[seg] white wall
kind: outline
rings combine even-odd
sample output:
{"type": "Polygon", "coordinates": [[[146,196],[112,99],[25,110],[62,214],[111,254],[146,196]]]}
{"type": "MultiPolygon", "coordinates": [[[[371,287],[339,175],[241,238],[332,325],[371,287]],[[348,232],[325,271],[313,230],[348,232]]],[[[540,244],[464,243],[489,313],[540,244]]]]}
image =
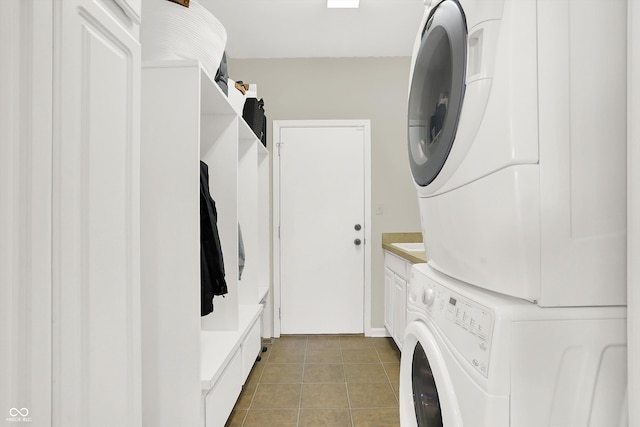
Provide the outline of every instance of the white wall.
{"type": "Polygon", "coordinates": [[[372,265],[371,328],[383,328],[384,271],[381,244],[381,233],[388,232],[420,231],[420,225],[417,196],[409,170],[406,141],[406,118],[410,57],[395,57],[391,58],[324,58],[302,59],[228,59],[229,75],[231,79],[257,84],[259,97],[265,99],[265,108],[268,119],[268,145],[271,152],[271,120],[317,119],[370,119],[372,136],[371,158],[372,190],[372,265]],[[382,205],[383,214],[376,215],[378,205],[382,205]]]}

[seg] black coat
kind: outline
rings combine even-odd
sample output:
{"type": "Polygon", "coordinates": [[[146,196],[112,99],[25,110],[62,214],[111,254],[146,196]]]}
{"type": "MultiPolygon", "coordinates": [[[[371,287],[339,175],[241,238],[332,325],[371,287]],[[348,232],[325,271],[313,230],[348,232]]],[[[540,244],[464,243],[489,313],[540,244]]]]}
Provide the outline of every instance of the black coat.
{"type": "Polygon", "coordinates": [[[217,225],[217,213],[215,202],[212,198],[209,191],[209,184],[208,167],[202,160],[200,163],[200,217],[201,251],[201,316],[207,315],[213,311],[213,297],[216,295],[223,295],[228,292],[225,275],[223,255],[217,225]]]}

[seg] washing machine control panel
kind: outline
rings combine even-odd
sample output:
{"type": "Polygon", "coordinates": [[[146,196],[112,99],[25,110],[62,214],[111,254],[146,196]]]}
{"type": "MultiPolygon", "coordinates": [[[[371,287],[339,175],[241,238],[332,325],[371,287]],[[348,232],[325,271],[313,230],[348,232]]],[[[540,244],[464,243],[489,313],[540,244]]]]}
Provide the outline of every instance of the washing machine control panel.
{"type": "Polygon", "coordinates": [[[488,373],[494,322],[494,314],[492,310],[430,280],[421,282],[420,289],[412,289],[413,292],[421,293],[421,300],[424,310],[431,319],[469,364],[482,375],[487,377],[488,373]]]}

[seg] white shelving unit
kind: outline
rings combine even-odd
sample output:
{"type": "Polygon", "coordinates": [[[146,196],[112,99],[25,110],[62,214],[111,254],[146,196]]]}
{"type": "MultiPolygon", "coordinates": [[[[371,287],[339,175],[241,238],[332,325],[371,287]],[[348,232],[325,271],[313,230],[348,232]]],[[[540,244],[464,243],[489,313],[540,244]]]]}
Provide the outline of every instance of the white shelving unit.
{"type": "Polygon", "coordinates": [[[269,287],[268,174],[268,152],[233,108],[212,78],[203,71],[196,60],[150,61],[142,66],[142,144],[141,217],[142,289],[143,425],[151,426],[199,425],[209,427],[223,426],[261,349],[261,318],[269,287]],[[214,298],[214,312],[200,318],[200,254],[199,163],[200,159],[209,165],[210,193],[215,201],[218,215],[217,222],[223,253],[228,295],[214,298]],[[238,254],[238,223],[241,227],[246,256],[244,271],[239,281],[238,254]]]}

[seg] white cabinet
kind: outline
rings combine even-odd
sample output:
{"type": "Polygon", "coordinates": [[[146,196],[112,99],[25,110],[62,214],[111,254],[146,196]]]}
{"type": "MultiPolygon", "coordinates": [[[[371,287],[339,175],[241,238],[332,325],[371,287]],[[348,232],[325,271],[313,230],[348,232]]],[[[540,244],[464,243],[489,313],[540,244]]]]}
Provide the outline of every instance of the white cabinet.
{"type": "Polygon", "coordinates": [[[145,62],[143,69],[142,100],[142,279],[143,351],[143,422],[145,426],[223,426],[246,378],[261,349],[260,318],[264,307],[260,302],[269,286],[268,185],[268,152],[228,102],[227,98],[195,60],[145,62]],[[223,254],[228,294],[213,300],[214,312],[200,318],[200,183],[199,160],[208,164],[210,193],[216,204],[218,228],[223,254]],[[239,277],[238,242],[238,223],[242,228],[242,235],[247,257],[241,281],[239,277]]]}
{"type": "Polygon", "coordinates": [[[0,214],[2,241],[0,248],[0,348],[0,376],[3,380],[0,405],[9,414],[8,408],[26,408],[34,425],[140,426],[141,420],[140,270],[139,154],[140,134],[140,51],[138,22],[131,19],[114,0],[89,1],[71,0],[48,1],[26,0],[18,2],[0,2],[1,87],[0,214]]]}
{"type": "Polygon", "coordinates": [[[404,330],[406,326],[406,296],[407,280],[409,276],[411,267],[411,263],[387,251],[384,252],[385,262],[385,327],[396,343],[399,349],[402,349],[404,330]]]}
{"type": "Polygon", "coordinates": [[[54,78],[58,122],[54,134],[53,222],[55,226],[53,244],[53,276],[54,302],[54,402],[58,402],[54,411],[54,425],[68,425],[70,420],[80,420],[87,425],[137,426],[140,422],[140,204],[140,48],[136,27],[129,32],[130,23],[113,1],[97,2],[66,0],[58,3],[57,25],[59,37],[54,37],[54,78]]]}
{"type": "Polygon", "coordinates": [[[136,426],[140,424],[141,393],[140,296],[140,49],[137,26],[128,19],[113,1],[95,2],[66,0],[54,3],[54,50],[53,219],[53,381],[53,425],[107,425],[136,426]]]}

